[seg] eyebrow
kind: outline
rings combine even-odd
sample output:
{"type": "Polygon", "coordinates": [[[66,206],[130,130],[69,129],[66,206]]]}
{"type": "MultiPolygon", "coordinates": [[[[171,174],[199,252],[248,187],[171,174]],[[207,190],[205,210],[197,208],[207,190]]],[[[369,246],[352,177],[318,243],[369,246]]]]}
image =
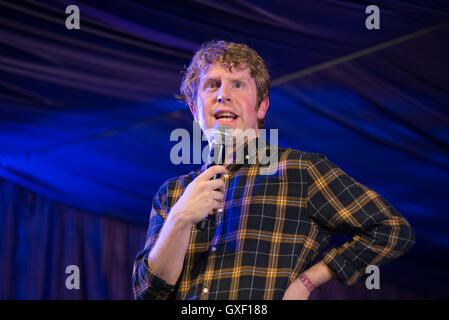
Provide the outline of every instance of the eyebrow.
{"type": "MultiPolygon", "coordinates": [[[[251,79],[247,77],[237,77],[235,78],[230,78],[230,81],[248,81],[251,79]]],[[[213,77],[206,77],[203,82],[204,83],[206,83],[212,81],[221,81],[221,79],[213,77]]]]}

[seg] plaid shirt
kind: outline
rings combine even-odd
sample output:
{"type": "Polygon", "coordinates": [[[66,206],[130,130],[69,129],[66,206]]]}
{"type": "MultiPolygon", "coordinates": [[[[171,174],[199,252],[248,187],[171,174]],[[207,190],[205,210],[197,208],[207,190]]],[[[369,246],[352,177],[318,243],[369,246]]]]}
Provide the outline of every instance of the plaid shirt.
{"type": "Polygon", "coordinates": [[[257,160],[251,163],[228,165],[229,177],[224,177],[225,189],[222,211],[212,215],[209,227],[205,230],[192,229],[181,275],[176,285],[170,285],[160,278],[148,268],[148,255],[155,243],[162,226],[170,210],[181,196],[189,183],[205,170],[206,166],[195,172],[169,180],[162,186],[154,199],[149,221],[148,235],[144,250],[137,255],[133,271],[134,294],[137,299],[281,299],[290,283],[315,262],[316,257],[326,246],[334,233],[349,235],[354,238],[338,248],[332,248],[323,254],[323,262],[337,274],[339,281],[347,285],[353,285],[368,265],[379,265],[401,256],[415,244],[415,236],[407,220],[380,195],[357,182],[328,160],[324,155],[278,147],[278,162],[268,168],[257,160]]]}

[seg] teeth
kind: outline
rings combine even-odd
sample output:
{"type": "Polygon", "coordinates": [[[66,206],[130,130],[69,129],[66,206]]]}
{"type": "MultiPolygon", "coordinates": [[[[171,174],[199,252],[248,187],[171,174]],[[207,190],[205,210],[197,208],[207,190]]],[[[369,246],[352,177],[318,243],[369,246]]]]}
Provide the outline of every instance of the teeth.
{"type": "Polygon", "coordinates": [[[216,116],[217,119],[226,118],[230,118],[234,119],[237,117],[233,114],[228,112],[223,112],[225,113],[222,113],[216,116]]]}

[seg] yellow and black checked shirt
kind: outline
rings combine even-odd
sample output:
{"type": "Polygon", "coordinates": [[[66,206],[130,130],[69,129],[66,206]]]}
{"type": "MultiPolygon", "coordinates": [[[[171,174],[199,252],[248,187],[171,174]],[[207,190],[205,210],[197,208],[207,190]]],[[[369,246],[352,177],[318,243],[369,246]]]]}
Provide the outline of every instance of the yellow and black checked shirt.
{"type": "Polygon", "coordinates": [[[148,268],[148,255],[170,210],[183,193],[188,184],[206,168],[167,181],[155,196],[149,222],[148,235],[144,250],[137,255],[134,265],[133,278],[135,299],[281,299],[288,286],[302,272],[315,263],[315,259],[326,246],[334,233],[349,235],[354,238],[338,248],[332,248],[323,254],[323,262],[337,274],[339,281],[347,285],[353,285],[369,264],[379,265],[401,256],[415,244],[415,236],[407,220],[380,195],[357,182],[328,160],[324,155],[278,147],[278,162],[264,172],[266,168],[256,161],[252,164],[232,164],[228,166],[229,177],[225,178],[225,191],[222,211],[211,216],[210,226],[205,230],[192,229],[189,245],[185,257],[183,270],[176,286],[169,285],[148,268]]]}

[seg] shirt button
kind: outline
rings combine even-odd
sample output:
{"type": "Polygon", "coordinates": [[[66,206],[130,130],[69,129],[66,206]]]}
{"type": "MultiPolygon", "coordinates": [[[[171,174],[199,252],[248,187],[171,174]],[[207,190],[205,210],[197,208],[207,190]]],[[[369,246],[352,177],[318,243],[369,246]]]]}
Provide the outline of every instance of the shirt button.
{"type": "Polygon", "coordinates": [[[245,155],[245,158],[248,159],[249,159],[249,155],[245,155]]]}
{"type": "Polygon", "coordinates": [[[217,211],[221,213],[223,210],[222,208],[218,208],[217,211]]]}
{"type": "Polygon", "coordinates": [[[205,294],[208,293],[208,289],[206,288],[204,288],[203,290],[203,294],[204,292],[205,294]]]}
{"type": "Polygon", "coordinates": [[[212,247],[211,250],[213,252],[217,251],[216,250],[216,247],[212,247]]]}

